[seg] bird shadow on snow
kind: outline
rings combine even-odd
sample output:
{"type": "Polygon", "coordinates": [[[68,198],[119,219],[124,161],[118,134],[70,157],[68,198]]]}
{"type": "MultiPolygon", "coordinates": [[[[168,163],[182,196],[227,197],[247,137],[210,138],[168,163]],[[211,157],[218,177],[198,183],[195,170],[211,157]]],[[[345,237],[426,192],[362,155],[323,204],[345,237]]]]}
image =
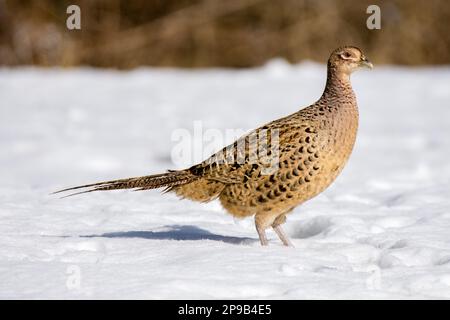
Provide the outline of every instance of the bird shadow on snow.
{"type": "Polygon", "coordinates": [[[215,234],[195,226],[189,225],[173,225],[169,226],[166,226],[164,231],[130,231],[106,233],[98,235],[82,235],[79,237],[90,238],[98,237],[109,238],[136,238],[156,240],[211,240],[234,244],[248,244],[257,241],[256,239],[245,237],[238,237],[226,236],[215,234]]]}

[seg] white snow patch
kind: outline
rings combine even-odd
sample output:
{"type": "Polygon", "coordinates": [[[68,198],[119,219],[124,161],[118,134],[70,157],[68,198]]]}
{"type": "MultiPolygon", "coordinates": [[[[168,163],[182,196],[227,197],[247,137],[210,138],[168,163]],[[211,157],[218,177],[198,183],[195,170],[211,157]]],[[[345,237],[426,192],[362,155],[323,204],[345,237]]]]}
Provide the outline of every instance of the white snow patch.
{"type": "Polygon", "coordinates": [[[251,299],[346,298],[450,298],[450,141],[450,68],[412,68],[382,67],[354,74],[352,81],[359,101],[361,120],[357,144],[347,167],[334,185],[321,195],[299,207],[288,218],[286,229],[297,248],[283,248],[273,232],[269,232],[270,248],[259,247],[252,219],[238,220],[226,214],[217,202],[204,205],[176,199],[173,194],[161,195],[158,191],[95,193],[61,200],[48,194],[59,188],[85,183],[155,173],[174,168],[170,160],[172,130],[180,128],[192,129],[194,121],[202,119],[204,128],[248,130],[314,102],[320,95],[325,81],[325,67],[310,62],[292,66],[281,60],[275,60],[260,68],[238,71],[216,69],[212,70],[141,69],[129,72],[82,69],[0,69],[0,298],[212,298],[251,299]]]}

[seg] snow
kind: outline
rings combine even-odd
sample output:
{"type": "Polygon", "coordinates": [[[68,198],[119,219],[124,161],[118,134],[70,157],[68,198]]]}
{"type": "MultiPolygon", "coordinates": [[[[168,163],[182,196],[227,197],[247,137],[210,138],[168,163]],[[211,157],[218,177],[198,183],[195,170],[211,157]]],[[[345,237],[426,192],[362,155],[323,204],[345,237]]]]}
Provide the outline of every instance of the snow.
{"type": "MultiPolygon", "coordinates": [[[[260,247],[252,219],[237,220],[225,213],[218,202],[202,204],[178,200],[171,194],[161,195],[158,191],[94,193],[63,199],[48,194],[60,188],[91,182],[155,173],[182,167],[171,160],[177,141],[174,132],[194,132],[195,123],[202,125],[200,134],[192,137],[194,157],[202,157],[200,150],[207,142],[201,134],[214,129],[244,131],[290,113],[313,102],[320,96],[325,80],[324,66],[307,62],[292,66],[281,60],[275,60],[260,68],[239,71],[218,69],[192,71],[171,69],[140,69],[127,72],[87,69],[38,69],[34,68],[0,69],[0,298],[49,298],[78,299],[85,298],[190,299],[209,298],[251,299],[350,298],[375,299],[450,298],[450,110],[450,67],[406,68],[386,66],[353,74],[352,81],[360,106],[360,128],[354,153],[340,177],[327,191],[294,210],[285,227],[296,248],[284,248],[273,232],[269,231],[270,247],[260,247]]],[[[226,135],[217,148],[234,139],[226,135]]],[[[193,165],[195,159],[183,159],[193,165]]]]}

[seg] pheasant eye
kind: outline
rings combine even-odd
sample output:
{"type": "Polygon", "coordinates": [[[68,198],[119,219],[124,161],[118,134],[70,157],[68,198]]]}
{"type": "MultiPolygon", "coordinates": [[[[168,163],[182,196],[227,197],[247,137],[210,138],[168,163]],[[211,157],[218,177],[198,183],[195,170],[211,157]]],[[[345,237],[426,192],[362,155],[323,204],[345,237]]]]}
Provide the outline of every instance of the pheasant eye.
{"type": "Polygon", "coordinates": [[[344,54],[343,54],[345,58],[350,58],[351,56],[352,55],[348,52],[344,52],[344,54]]]}

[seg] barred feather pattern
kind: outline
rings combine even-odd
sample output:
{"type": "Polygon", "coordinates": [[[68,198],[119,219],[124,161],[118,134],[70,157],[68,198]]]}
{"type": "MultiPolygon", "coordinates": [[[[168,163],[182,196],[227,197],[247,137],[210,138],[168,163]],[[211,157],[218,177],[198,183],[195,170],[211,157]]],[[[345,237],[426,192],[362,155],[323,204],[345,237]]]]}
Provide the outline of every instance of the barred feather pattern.
{"type": "Polygon", "coordinates": [[[83,191],[72,193],[64,197],[66,197],[97,191],[106,191],[122,189],[133,189],[137,191],[153,189],[165,187],[166,191],[171,189],[173,187],[191,182],[199,178],[187,171],[181,170],[179,171],[170,171],[166,173],[137,177],[115,180],[107,181],[84,185],[69,188],[57,191],[52,194],[55,194],[75,190],[81,190],[83,191]]]}

